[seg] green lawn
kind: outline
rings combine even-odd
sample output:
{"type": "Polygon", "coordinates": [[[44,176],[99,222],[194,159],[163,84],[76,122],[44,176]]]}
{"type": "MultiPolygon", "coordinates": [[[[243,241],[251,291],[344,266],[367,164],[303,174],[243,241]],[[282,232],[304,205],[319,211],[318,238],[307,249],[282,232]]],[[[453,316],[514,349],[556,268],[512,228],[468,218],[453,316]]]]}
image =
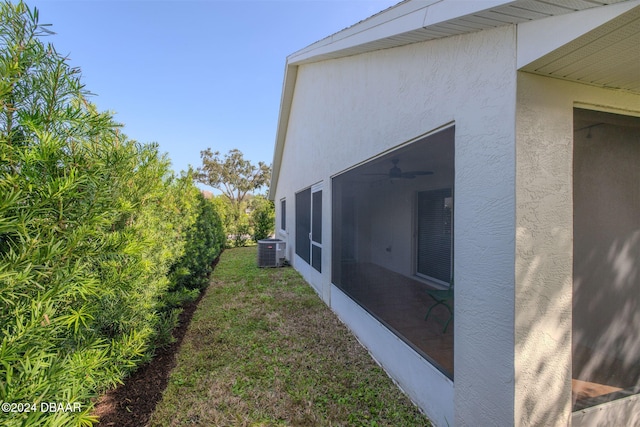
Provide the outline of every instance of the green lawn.
{"type": "Polygon", "coordinates": [[[153,426],[203,425],[208,426],[344,426],[430,426],[429,421],[400,391],[323,302],[293,268],[259,269],[256,265],[256,247],[226,250],[213,274],[212,281],[194,315],[177,357],[177,365],[171,374],[168,386],[149,423],[153,426]]]}

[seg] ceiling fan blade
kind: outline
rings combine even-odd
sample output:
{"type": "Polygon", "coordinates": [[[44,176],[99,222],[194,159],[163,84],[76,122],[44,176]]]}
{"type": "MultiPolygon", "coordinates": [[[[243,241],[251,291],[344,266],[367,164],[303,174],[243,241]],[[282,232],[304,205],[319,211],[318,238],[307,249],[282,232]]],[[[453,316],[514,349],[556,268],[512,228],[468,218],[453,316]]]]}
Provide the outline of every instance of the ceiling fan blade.
{"type": "Polygon", "coordinates": [[[431,175],[434,173],[431,171],[415,171],[403,172],[398,165],[400,160],[395,157],[392,161],[393,166],[388,173],[367,173],[361,174],[367,176],[383,176],[387,177],[391,180],[398,179],[413,179],[419,176],[431,175]]]}
{"type": "Polygon", "coordinates": [[[415,176],[420,175],[431,175],[434,173],[431,171],[410,171],[408,172],[404,172],[403,175],[408,174],[406,175],[411,175],[415,176]]]}

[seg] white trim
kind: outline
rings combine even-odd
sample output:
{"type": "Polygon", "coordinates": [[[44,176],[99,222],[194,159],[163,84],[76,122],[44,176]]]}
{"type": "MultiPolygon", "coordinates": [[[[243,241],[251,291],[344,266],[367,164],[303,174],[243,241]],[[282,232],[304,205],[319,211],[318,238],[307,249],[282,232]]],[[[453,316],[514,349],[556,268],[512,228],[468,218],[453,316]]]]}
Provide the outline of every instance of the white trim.
{"type": "Polygon", "coordinates": [[[317,183],[312,185],[311,188],[311,193],[317,192],[318,191],[322,191],[323,187],[323,181],[321,181],[317,183]]]}
{"type": "Polygon", "coordinates": [[[408,31],[422,28],[425,22],[428,8],[442,0],[423,0],[416,2],[404,2],[396,5],[384,11],[357,23],[339,32],[325,38],[292,54],[288,58],[288,63],[297,64],[314,61],[319,57],[339,51],[350,49],[364,45],[408,31]]]}
{"type": "Polygon", "coordinates": [[[573,107],[575,108],[589,110],[628,116],[640,117],[640,110],[636,110],[626,109],[605,105],[585,103],[578,102],[574,102],[573,107]]]}
{"type": "Polygon", "coordinates": [[[282,90],[277,129],[272,166],[271,182],[270,183],[268,197],[270,200],[274,200],[281,166],[285,140],[290,116],[297,77],[298,67],[287,64],[285,68],[282,90]]]}
{"type": "Polygon", "coordinates": [[[297,254],[294,251],[294,266],[296,270],[300,273],[307,283],[309,283],[314,291],[315,291],[318,295],[322,300],[322,290],[321,285],[322,281],[322,277],[321,273],[316,270],[312,265],[308,263],[297,254]]]}
{"type": "Polygon", "coordinates": [[[635,426],[640,425],[640,395],[636,394],[628,397],[616,400],[574,412],[571,415],[571,427],[605,426],[635,426]]]}

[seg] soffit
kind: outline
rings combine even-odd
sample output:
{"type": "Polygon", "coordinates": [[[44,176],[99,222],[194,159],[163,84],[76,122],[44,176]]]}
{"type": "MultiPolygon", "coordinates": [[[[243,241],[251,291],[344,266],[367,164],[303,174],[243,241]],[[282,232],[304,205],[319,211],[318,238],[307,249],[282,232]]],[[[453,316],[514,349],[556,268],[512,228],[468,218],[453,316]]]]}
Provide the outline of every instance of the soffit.
{"type": "Polygon", "coordinates": [[[620,89],[640,93],[640,5],[613,19],[543,56],[521,68],[522,71],[609,88],[620,89]]]}
{"type": "Polygon", "coordinates": [[[541,0],[492,1],[488,0],[470,2],[436,1],[405,1],[384,11],[309,46],[289,56],[287,61],[291,66],[348,56],[446,37],[514,24],[526,22],[626,1],[627,0],[557,0],[553,2],[541,0]]]}

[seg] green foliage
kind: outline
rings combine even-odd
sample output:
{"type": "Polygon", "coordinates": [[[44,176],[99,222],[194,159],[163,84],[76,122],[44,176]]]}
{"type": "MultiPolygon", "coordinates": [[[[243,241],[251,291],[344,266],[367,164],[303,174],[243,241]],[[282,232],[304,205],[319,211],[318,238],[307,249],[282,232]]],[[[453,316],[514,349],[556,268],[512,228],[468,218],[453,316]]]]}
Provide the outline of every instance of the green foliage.
{"type": "Polygon", "coordinates": [[[226,196],[219,196],[212,199],[218,213],[227,237],[226,248],[241,247],[246,246],[253,242],[269,237],[273,234],[275,225],[275,211],[273,202],[262,195],[253,196],[249,195],[245,201],[241,204],[239,209],[235,208],[226,196]]]}
{"type": "Polygon", "coordinates": [[[197,218],[193,225],[186,231],[187,242],[183,256],[173,268],[176,279],[175,283],[178,288],[195,289],[204,289],[208,283],[208,278],[213,268],[213,262],[224,248],[225,236],[222,221],[212,201],[206,199],[202,194],[198,193],[197,202],[197,218]]]}
{"type": "Polygon", "coordinates": [[[221,220],[226,238],[225,247],[228,248],[246,246],[250,239],[250,228],[249,219],[246,212],[246,202],[242,203],[239,208],[235,207],[230,200],[225,195],[213,197],[212,201],[221,220]]]}
{"type": "Polygon", "coordinates": [[[268,183],[271,173],[271,167],[260,161],[257,166],[245,159],[241,151],[237,149],[231,150],[221,158],[219,151],[213,152],[209,148],[201,152],[203,166],[196,171],[196,179],[200,182],[220,190],[231,203],[235,211],[239,213],[241,205],[247,195],[268,183]]]}
{"type": "Polygon", "coordinates": [[[232,240],[233,247],[242,247],[246,246],[250,239],[251,228],[250,227],[249,220],[246,214],[242,214],[236,221],[230,231],[231,232],[232,240]]]}
{"type": "Polygon", "coordinates": [[[116,384],[140,362],[149,358],[155,343],[164,338],[177,319],[176,302],[191,294],[182,290],[193,276],[196,289],[202,288],[208,269],[201,267],[217,256],[224,241],[220,221],[212,221],[216,210],[205,206],[190,173],[177,178],[171,174],[169,160],[159,153],[156,145],[142,145],[124,136],[110,114],[98,112],[88,100],[77,69],[69,67],[66,59],[38,39],[47,32],[37,23],[39,15],[22,4],[0,4],[0,309],[0,401],[12,403],[80,403],[80,412],[58,412],[0,413],[0,425],[92,425],[91,400],[96,392],[116,384]],[[180,261],[201,250],[206,254],[193,264],[180,261]],[[180,284],[176,283],[175,265],[180,265],[180,284]]]}
{"type": "Polygon", "coordinates": [[[257,242],[258,240],[265,239],[273,234],[275,225],[275,210],[274,203],[263,196],[258,196],[251,200],[251,211],[250,218],[253,231],[253,240],[257,242]]]}
{"type": "Polygon", "coordinates": [[[252,192],[268,184],[271,174],[271,167],[262,162],[255,165],[245,159],[241,151],[237,149],[232,149],[222,157],[219,151],[213,152],[210,148],[201,152],[202,162],[202,167],[197,169],[195,176],[198,181],[217,189],[222,192],[223,203],[225,213],[224,218],[225,230],[228,237],[227,247],[238,247],[245,246],[254,235],[253,231],[254,227],[253,220],[247,213],[251,202],[252,192]]]}

